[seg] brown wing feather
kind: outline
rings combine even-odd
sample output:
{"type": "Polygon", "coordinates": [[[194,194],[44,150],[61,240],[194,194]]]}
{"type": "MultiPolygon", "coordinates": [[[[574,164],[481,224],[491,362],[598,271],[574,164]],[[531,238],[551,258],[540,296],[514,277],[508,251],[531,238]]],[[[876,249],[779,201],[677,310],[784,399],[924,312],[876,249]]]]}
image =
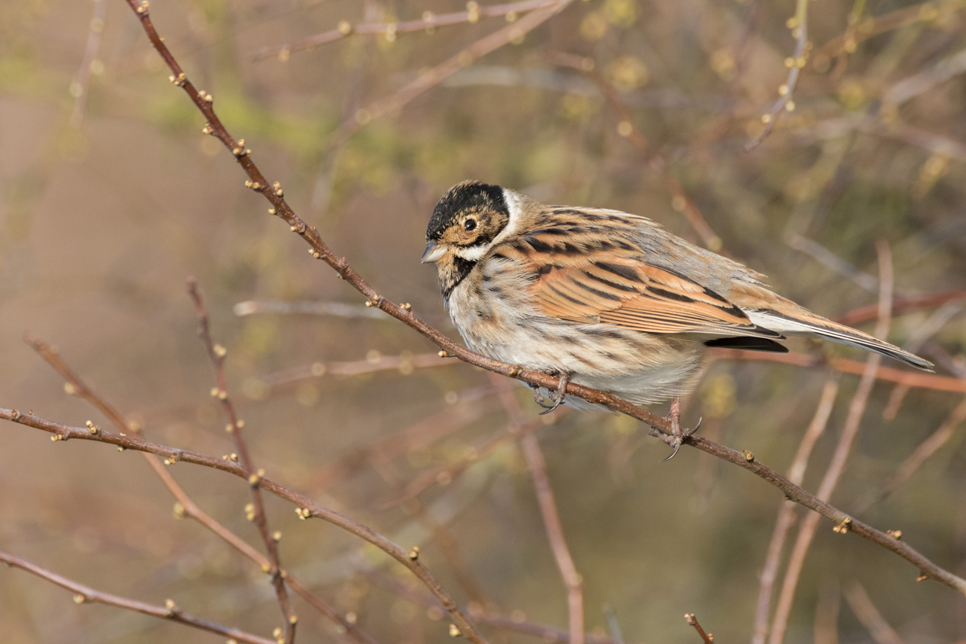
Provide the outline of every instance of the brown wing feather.
{"type": "Polygon", "coordinates": [[[538,230],[514,244],[514,250],[527,259],[537,276],[530,289],[533,297],[546,315],[581,323],[606,323],[650,333],[670,334],[689,333],[725,336],[741,335],[780,338],[780,334],[757,326],[741,310],[716,293],[687,278],[664,269],[642,263],[628,254],[615,253],[613,248],[600,248],[607,243],[594,244],[586,235],[580,248],[562,245],[553,235],[544,235],[538,230]]]}

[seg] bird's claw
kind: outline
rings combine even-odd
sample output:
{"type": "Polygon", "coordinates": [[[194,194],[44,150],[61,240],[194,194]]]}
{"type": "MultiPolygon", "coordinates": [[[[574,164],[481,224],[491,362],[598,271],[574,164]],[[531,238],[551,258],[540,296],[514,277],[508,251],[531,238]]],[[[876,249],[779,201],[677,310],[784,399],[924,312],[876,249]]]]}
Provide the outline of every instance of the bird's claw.
{"type": "Polygon", "coordinates": [[[667,444],[672,447],[673,451],[669,456],[661,460],[664,462],[671,460],[678,452],[685,440],[695,434],[700,428],[703,418],[700,418],[693,428],[682,431],[676,419],[672,419],[672,433],[668,434],[661,432],[652,432],[652,434],[658,435],[667,444]]]}
{"type": "Polygon", "coordinates": [[[571,374],[565,373],[560,376],[558,386],[554,391],[550,392],[549,397],[552,405],[545,404],[543,396],[540,394],[538,386],[532,386],[534,393],[534,399],[537,404],[545,410],[538,415],[545,415],[552,412],[563,403],[565,396],[566,388],[570,381],[571,374]]]}

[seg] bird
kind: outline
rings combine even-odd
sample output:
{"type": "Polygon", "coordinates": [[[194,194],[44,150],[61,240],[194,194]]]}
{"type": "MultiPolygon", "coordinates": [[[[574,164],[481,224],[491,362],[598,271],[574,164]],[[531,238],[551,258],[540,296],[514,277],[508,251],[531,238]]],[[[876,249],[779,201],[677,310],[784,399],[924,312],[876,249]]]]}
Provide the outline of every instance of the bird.
{"type": "Polygon", "coordinates": [[[781,342],[788,335],[810,335],[876,352],[921,370],[932,371],[932,363],[880,339],[825,318],[767,288],[765,276],[737,262],[687,242],[646,217],[602,208],[546,205],[512,189],[468,179],[450,188],[435,206],[426,231],[426,246],[420,262],[435,264],[445,308],[469,349],[488,357],[559,377],[558,389],[546,392],[553,405],[545,405],[541,389],[534,387],[535,401],[551,411],[562,403],[581,409],[594,406],[564,392],[569,381],[607,392],[638,406],[671,400],[670,417],[677,448],[687,434],[679,427],[679,398],[693,390],[706,346],[781,353],[789,351],[781,342]]]}

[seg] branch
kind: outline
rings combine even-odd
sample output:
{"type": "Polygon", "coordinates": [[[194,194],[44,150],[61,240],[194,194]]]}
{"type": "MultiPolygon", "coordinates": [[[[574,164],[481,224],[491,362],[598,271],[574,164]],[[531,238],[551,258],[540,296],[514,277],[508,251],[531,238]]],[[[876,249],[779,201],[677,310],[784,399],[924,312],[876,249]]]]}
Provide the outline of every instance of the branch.
{"type": "Polygon", "coordinates": [[[518,14],[554,6],[559,0],[525,0],[520,2],[480,7],[475,1],[468,3],[467,11],[436,15],[429,11],[424,12],[421,19],[403,22],[383,23],[362,23],[352,24],[346,20],[341,21],[336,29],[311,36],[289,44],[263,47],[252,55],[252,60],[256,62],[272,57],[277,57],[280,62],[287,62],[291,53],[303,51],[312,51],[315,47],[342,39],[352,35],[385,35],[387,39],[394,40],[398,34],[422,31],[432,33],[436,28],[466,23],[476,23],[481,18],[506,16],[509,23],[515,21],[518,14]]]}
{"type": "Polygon", "coordinates": [[[685,615],[685,619],[687,623],[694,627],[704,643],[705,644],[713,644],[713,637],[711,633],[706,633],[699,623],[693,612],[685,615]]]}
{"type": "Polygon", "coordinates": [[[785,65],[790,69],[785,83],[779,87],[780,97],[772,107],[770,111],[761,117],[762,122],[765,126],[762,132],[745,145],[745,151],[749,152],[758,147],[771,132],[783,112],[791,112],[796,108],[792,97],[797,85],[801,71],[807,63],[809,45],[807,35],[808,0],[796,0],[796,11],[794,16],[788,20],[787,24],[796,40],[796,45],[793,56],[785,60],[785,65]]]}
{"type": "Polygon", "coordinates": [[[227,382],[224,371],[224,362],[227,352],[223,346],[214,344],[210,332],[209,318],[197,282],[193,277],[188,279],[188,292],[196,308],[199,326],[198,333],[202,340],[214,370],[217,386],[211,394],[221,400],[229,420],[226,430],[232,435],[243,468],[247,471],[253,501],[249,515],[249,519],[255,522],[267,551],[270,565],[263,569],[271,578],[286,625],[284,641],[279,644],[293,644],[296,627],[298,619],[290,603],[278,551],[278,543],[282,533],[271,533],[268,523],[260,490],[260,481],[264,475],[264,470],[256,470],[243,437],[243,423],[238,417],[227,391],[227,382]]]}
{"type": "MultiPolygon", "coordinates": [[[[192,518],[264,570],[271,569],[271,561],[204,511],[191,499],[156,455],[146,452],[140,453],[177,501],[175,505],[175,517],[180,518],[192,518]]],[[[126,422],[121,413],[86,385],[61,358],[57,349],[27,333],[24,340],[44,360],[64,378],[67,392],[90,403],[108,417],[121,434],[128,432],[141,437],[141,429],[134,423],[126,422]]],[[[375,640],[356,625],[350,622],[330,604],[315,596],[289,573],[283,570],[283,574],[291,588],[318,611],[346,630],[347,634],[359,644],[376,644],[375,640]]]]}
{"type": "MultiPolygon", "coordinates": [[[[872,353],[867,360],[865,371],[851,402],[843,430],[827,470],[820,484],[817,495],[822,501],[828,501],[841,476],[860,426],[882,357],[879,353],[872,353]]],[[[787,567],[771,630],[770,644],[782,644],[801,569],[817,528],[817,517],[809,514],[802,523],[787,567]]],[[[891,314],[893,279],[891,252],[888,245],[883,239],[877,243],[880,275],[879,314],[875,332],[876,337],[883,338],[887,335],[891,314]]],[[[845,534],[851,527],[851,519],[843,520],[835,528],[836,533],[845,534]]],[[[892,532],[892,537],[898,541],[898,535],[892,532]]]]}
{"type": "MultiPolygon", "coordinates": [[[[795,504],[789,501],[782,503],[769,545],[765,562],[760,575],[760,588],[756,612],[752,644],[764,644],[767,633],[770,605],[774,584],[787,535],[793,524],[795,504]]],[[[789,470],[788,478],[794,484],[801,485],[812,450],[818,439],[825,431],[839,388],[837,380],[829,378],[826,382],[814,416],[802,439],[789,470]]]]}
{"type": "MultiPolygon", "coordinates": [[[[861,376],[864,372],[864,363],[850,359],[836,358],[827,359],[817,356],[794,352],[783,354],[777,354],[728,349],[710,348],[706,352],[709,357],[716,359],[780,363],[802,367],[817,367],[828,368],[843,373],[861,376]]],[[[959,378],[906,370],[890,367],[880,367],[875,376],[875,380],[901,384],[909,387],[959,393],[966,393],[966,380],[959,378]]]]}
{"type": "MultiPolygon", "coordinates": [[[[271,188],[251,158],[251,153],[231,137],[213,110],[210,94],[203,98],[190,82],[152,25],[145,5],[138,5],[136,0],[126,0],[139,16],[146,33],[173,73],[173,82],[182,87],[208,120],[205,130],[217,136],[232,152],[250,178],[249,187],[265,196],[273,205],[269,213],[279,215],[311,248],[312,256],[325,262],[346,282],[366,297],[368,303],[409,326],[440,347],[442,356],[452,356],[490,371],[550,390],[558,385],[557,379],[549,375],[491,359],[463,348],[417,317],[409,305],[397,305],[384,298],[350,267],[346,259],[333,253],[323,241],[314,227],[309,227],[294,212],[284,199],[284,193],[277,181],[271,188]]],[[[358,534],[383,549],[412,570],[439,597],[445,597],[444,605],[457,622],[457,627],[472,640],[465,628],[472,628],[462,613],[424,567],[414,562],[409,566],[408,553],[369,529],[266,480],[264,487],[288,500],[305,499],[309,516],[317,516],[358,534]]],[[[850,517],[754,460],[750,452],[742,453],[696,436],[689,436],[682,442],[747,469],[783,491],[788,497],[838,523],[850,517]]],[[[851,531],[884,547],[913,563],[926,575],[966,594],[966,580],[941,569],[909,546],[856,520],[852,520],[851,531]]],[[[612,395],[570,382],[565,392],[637,419],[665,433],[672,431],[669,421],[612,395]]],[[[15,412],[23,423],[28,417],[12,410],[0,410],[0,417],[12,420],[15,412]]],[[[81,431],[60,425],[54,432],[70,430],[71,435],[92,438],[81,431]]],[[[519,22],[541,14],[546,21],[551,15],[542,10],[533,12],[519,22]]],[[[219,463],[219,468],[238,474],[240,468],[219,463]]],[[[563,0],[556,10],[562,9],[568,0],[563,0]]]]}
{"type": "Polygon", "coordinates": [[[553,555],[567,591],[570,638],[570,644],[584,644],[584,627],[582,583],[581,577],[577,571],[565,539],[553,493],[546,471],[546,464],[536,436],[531,433],[522,438],[521,445],[526,462],[531,475],[544,524],[553,555]]]}
{"type": "Polygon", "coordinates": [[[618,133],[628,139],[631,144],[645,156],[648,165],[661,179],[672,198],[671,204],[673,209],[683,214],[707,247],[712,251],[719,252],[722,247],[722,240],[711,228],[700,211],[668,168],[664,158],[651,150],[647,140],[634,123],[629,110],[622,100],[616,88],[596,69],[593,59],[557,52],[552,52],[547,56],[553,64],[574,69],[586,75],[597,87],[615,112],[619,120],[618,133]]]}
{"type": "MultiPolygon", "coordinates": [[[[684,443],[750,471],[782,491],[784,495],[837,524],[848,523],[849,532],[874,542],[913,564],[925,578],[933,579],[962,593],[966,593],[966,580],[940,568],[914,549],[891,534],[883,533],[852,517],[792,483],[786,478],[758,462],[749,450],[741,452],[692,434],[684,443]]],[[[72,439],[87,440],[114,445],[121,448],[153,453],[172,461],[196,464],[226,472],[246,480],[249,474],[242,467],[228,459],[158,444],[137,437],[113,434],[100,431],[93,433],[90,429],[64,425],[12,409],[0,408],[0,419],[8,420],[53,434],[51,441],[58,442],[72,439]]],[[[265,477],[261,482],[261,488],[302,508],[298,515],[303,518],[316,517],[335,525],[373,544],[413,571],[447,610],[460,610],[421,563],[410,558],[410,553],[369,528],[265,477]]]]}
{"type": "Polygon", "coordinates": [[[357,111],[354,119],[346,122],[333,134],[327,149],[338,147],[355,132],[373,120],[400,109],[422,94],[480,58],[522,37],[545,22],[568,6],[574,0],[558,0],[546,8],[535,10],[511,24],[482,38],[450,58],[435,66],[420,73],[419,77],[404,86],[388,97],[374,101],[357,111]]]}
{"type": "Polygon", "coordinates": [[[74,601],[79,604],[92,603],[99,603],[163,619],[213,633],[238,641],[254,644],[278,644],[273,640],[259,637],[237,629],[227,627],[195,617],[182,611],[171,599],[167,600],[165,607],[160,607],[108,593],[101,592],[56,574],[20,558],[0,552],[0,561],[9,566],[21,569],[74,593],[74,601]]]}
{"type": "MultiPolygon", "coordinates": [[[[455,602],[426,568],[406,550],[364,525],[359,523],[267,478],[262,478],[260,482],[261,488],[298,506],[297,514],[301,519],[319,518],[363,539],[372,544],[411,570],[452,616],[461,634],[475,644],[485,644],[485,640],[478,633],[455,602]]],[[[119,451],[134,450],[156,454],[163,457],[172,463],[182,462],[200,465],[231,474],[247,481],[250,472],[226,456],[221,458],[189,450],[180,449],[154,443],[141,438],[64,425],[46,420],[29,413],[25,414],[15,410],[0,408],[0,419],[8,420],[51,433],[52,442],[60,442],[72,439],[89,440],[118,446],[119,451]]]]}

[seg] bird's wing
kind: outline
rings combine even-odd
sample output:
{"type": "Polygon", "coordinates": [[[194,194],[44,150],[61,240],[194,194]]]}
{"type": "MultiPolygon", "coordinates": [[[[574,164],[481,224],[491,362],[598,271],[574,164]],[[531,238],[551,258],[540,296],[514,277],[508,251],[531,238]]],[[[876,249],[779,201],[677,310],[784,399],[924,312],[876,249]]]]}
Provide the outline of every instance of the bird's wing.
{"type": "Polygon", "coordinates": [[[650,333],[669,334],[693,333],[723,337],[736,336],[750,336],[781,339],[780,333],[755,325],[742,310],[717,293],[684,276],[669,269],[654,266],[609,252],[586,252],[577,253],[533,252],[526,254],[536,278],[530,287],[532,297],[543,312],[550,316],[582,323],[605,323],[650,333]]]}

